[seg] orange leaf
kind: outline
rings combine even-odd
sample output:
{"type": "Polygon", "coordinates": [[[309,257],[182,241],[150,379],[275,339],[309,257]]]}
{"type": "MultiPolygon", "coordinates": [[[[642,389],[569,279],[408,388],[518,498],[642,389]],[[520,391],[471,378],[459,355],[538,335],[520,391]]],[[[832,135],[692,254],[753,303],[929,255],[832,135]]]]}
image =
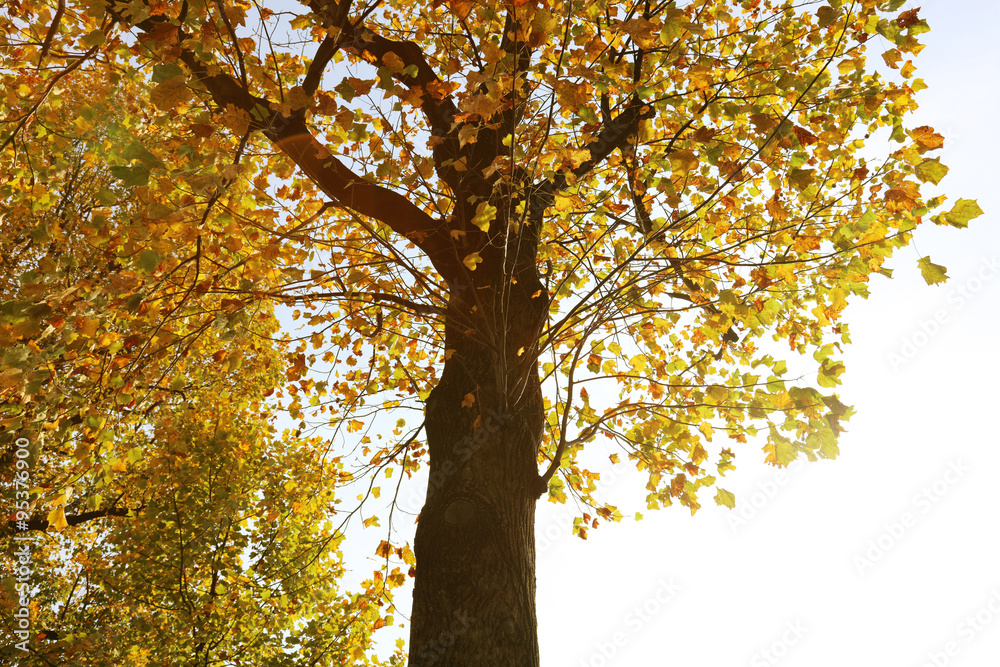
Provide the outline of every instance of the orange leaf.
{"type": "Polygon", "coordinates": [[[448,4],[450,11],[461,19],[466,19],[475,4],[472,0],[450,0],[448,4]]]}
{"type": "Polygon", "coordinates": [[[938,149],[942,147],[944,142],[944,137],[934,131],[932,127],[926,126],[922,126],[915,129],[909,133],[911,137],[917,144],[921,152],[938,149]]]}

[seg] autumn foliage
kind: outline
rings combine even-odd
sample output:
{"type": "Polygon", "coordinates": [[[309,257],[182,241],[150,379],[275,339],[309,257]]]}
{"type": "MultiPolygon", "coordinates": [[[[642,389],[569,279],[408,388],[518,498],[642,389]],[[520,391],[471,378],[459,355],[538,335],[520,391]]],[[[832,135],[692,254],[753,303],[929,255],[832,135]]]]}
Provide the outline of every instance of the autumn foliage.
{"type": "MultiPolygon", "coordinates": [[[[392,592],[415,577],[409,652],[410,665],[536,664],[533,520],[536,498],[579,503],[578,536],[624,514],[595,491],[603,462],[629,460],[646,476],[646,507],[736,505],[721,479],[739,457],[785,466],[798,457],[835,458],[842,423],[852,412],[835,394],[849,332],[841,313],[924,221],[963,227],[982,211],[969,199],[945,207],[940,133],[905,121],[923,87],[912,62],[928,24],[899,0],[615,2],[324,1],[264,7],[252,2],[20,0],[3,8],[0,254],[0,449],[9,537],[28,527],[39,539],[33,629],[53,632],[32,643],[34,665],[76,659],[91,664],[402,664],[404,650],[382,658],[370,646],[373,631],[400,621],[392,592]],[[378,530],[375,573],[342,592],[344,536],[378,530]],[[425,476],[431,480],[414,539],[394,501],[425,476]],[[30,479],[17,497],[15,441],[30,441],[30,479]]],[[[925,256],[917,261],[928,284],[944,281],[944,269],[925,256]]],[[[6,589],[1,604],[13,610],[18,597],[6,589]]]]}

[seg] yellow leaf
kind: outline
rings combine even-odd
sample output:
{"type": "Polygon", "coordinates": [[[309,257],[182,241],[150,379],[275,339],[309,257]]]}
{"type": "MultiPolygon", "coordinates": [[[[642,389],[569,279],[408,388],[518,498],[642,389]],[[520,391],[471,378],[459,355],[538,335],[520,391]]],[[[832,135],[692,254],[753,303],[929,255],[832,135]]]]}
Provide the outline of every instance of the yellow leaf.
{"type": "Polygon", "coordinates": [[[698,166],[699,160],[697,156],[690,150],[677,150],[672,152],[668,155],[675,173],[687,174],[698,166]]]}
{"type": "Polygon", "coordinates": [[[231,131],[235,136],[241,136],[245,134],[250,125],[251,119],[248,113],[232,104],[227,104],[225,112],[221,116],[221,123],[231,131]]]}
{"type": "Polygon", "coordinates": [[[557,195],[554,202],[556,210],[561,212],[570,209],[574,205],[575,201],[572,196],[565,196],[557,195]]]}
{"type": "Polygon", "coordinates": [[[0,389],[6,389],[16,386],[20,383],[23,372],[22,370],[15,368],[10,368],[0,371],[0,389]]]}
{"type": "Polygon", "coordinates": [[[392,51],[385,53],[382,57],[382,62],[392,70],[398,72],[402,71],[405,66],[405,62],[397,55],[392,51]]]}
{"type": "Polygon", "coordinates": [[[469,144],[476,143],[479,129],[477,125],[468,124],[461,127],[458,134],[460,147],[469,144]]]}
{"type": "Polygon", "coordinates": [[[471,393],[467,393],[464,397],[461,403],[462,407],[471,407],[475,402],[475,396],[471,393]]]}
{"type": "Polygon", "coordinates": [[[475,4],[472,0],[451,0],[447,3],[450,10],[457,16],[462,19],[467,18],[475,4]]]}
{"type": "Polygon", "coordinates": [[[716,492],[715,500],[718,505],[728,507],[731,509],[735,509],[735,496],[730,492],[720,488],[716,492]]]}
{"type": "Polygon", "coordinates": [[[81,335],[88,337],[93,337],[99,327],[99,320],[96,318],[81,317],[75,322],[77,329],[81,335]]]}
{"type": "Polygon", "coordinates": [[[371,90],[375,82],[371,80],[360,79],[353,77],[348,77],[347,81],[354,90],[356,95],[367,95],[371,90]]]}
{"type": "Polygon", "coordinates": [[[573,168],[577,167],[591,159],[591,151],[588,149],[580,149],[570,148],[560,152],[563,162],[568,164],[573,168]]]}
{"type": "Polygon", "coordinates": [[[474,271],[482,260],[482,259],[477,251],[467,256],[463,259],[463,263],[470,271],[474,271]]]}
{"type": "Polygon", "coordinates": [[[497,208],[486,202],[481,202],[477,207],[475,215],[472,220],[472,223],[484,232],[488,231],[490,224],[495,218],[497,208]]]}
{"type": "Polygon", "coordinates": [[[931,150],[935,150],[943,147],[944,141],[944,137],[934,131],[933,127],[925,126],[920,126],[909,133],[911,137],[917,144],[920,152],[931,150]]]}
{"type": "Polygon", "coordinates": [[[659,33],[657,26],[644,18],[635,18],[630,20],[622,22],[618,27],[619,30],[625,33],[642,48],[648,48],[656,44],[659,33]]]}
{"type": "Polygon", "coordinates": [[[65,515],[65,508],[61,506],[49,512],[47,516],[47,520],[50,528],[51,528],[58,532],[68,527],[68,524],[65,515]]]}
{"type": "Polygon", "coordinates": [[[703,434],[708,441],[711,441],[713,432],[713,427],[707,422],[699,422],[698,427],[699,431],[703,434]]]}
{"type": "Polygon", "coordinates": [[[646,369],[647,365],[647,360],[645,354],[638,354],[633,356],[629,362],[631,367],[637,371],[642,371],[646,369]]]}

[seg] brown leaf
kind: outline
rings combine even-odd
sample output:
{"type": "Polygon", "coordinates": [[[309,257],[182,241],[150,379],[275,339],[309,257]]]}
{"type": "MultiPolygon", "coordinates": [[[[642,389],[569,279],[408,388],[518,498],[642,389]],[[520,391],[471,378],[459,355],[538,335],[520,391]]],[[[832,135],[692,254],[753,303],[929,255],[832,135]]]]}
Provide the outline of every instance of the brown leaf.
{"type": "Polygon", "coordinates": [[[807,146],[818,142],[818,138],[813,134],[804,128],[797,126],[793,126],[793,131],[803,146],[807,146]]]}
{"type": "Polygon", "coordinates": [[[919,22],[918,12],[922,9],[919,7],[901,13],[896,21],[898,26],[902,28],[907,28],[919,22]]]}

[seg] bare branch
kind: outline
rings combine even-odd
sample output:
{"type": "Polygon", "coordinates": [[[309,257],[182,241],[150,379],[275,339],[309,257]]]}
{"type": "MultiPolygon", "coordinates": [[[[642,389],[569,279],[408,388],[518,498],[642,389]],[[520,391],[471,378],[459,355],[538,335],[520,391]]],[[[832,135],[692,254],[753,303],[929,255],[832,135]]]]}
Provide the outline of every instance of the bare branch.
{"type": "Polygon", "coordinates": [[[38,66],[40,67],[48,54],[53,40],[58,31],[59,24],[65,11],[65,0],[59,0],[58,6],[43,42],[40,52],[38,66]]]}

